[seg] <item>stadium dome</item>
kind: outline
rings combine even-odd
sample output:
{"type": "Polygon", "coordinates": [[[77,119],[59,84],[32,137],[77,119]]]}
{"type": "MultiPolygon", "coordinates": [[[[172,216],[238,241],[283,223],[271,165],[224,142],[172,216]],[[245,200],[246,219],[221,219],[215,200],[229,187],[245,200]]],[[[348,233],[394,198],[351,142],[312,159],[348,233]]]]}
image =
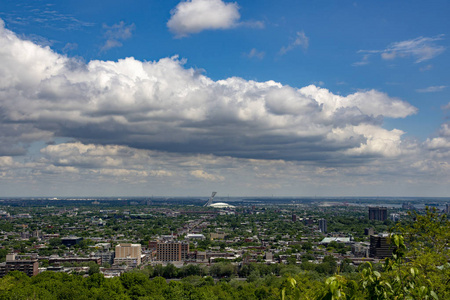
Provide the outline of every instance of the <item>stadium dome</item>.
{"type": "Polygon", "coordinates": [[[236,207],[229,204],[221,202],[217,202],[219,203],[214,203],[210,205],[210,207],[217,208],[234,208],[236,207]]]}

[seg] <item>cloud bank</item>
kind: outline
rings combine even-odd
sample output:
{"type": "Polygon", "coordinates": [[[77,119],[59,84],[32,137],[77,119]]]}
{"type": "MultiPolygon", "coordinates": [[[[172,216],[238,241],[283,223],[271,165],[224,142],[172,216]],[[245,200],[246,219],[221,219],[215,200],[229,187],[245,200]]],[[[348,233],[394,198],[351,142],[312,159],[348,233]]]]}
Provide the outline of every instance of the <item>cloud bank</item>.
{"type": "Polygon", "coordinates": [[[95,60],[86,63],[54,52],[50,49],[20,38],[0,25],[0,165],[0,177],[9,189],[39,181],[57,182],[54,192],[62,189],[69,194],[74,191],[74,182],[109,186],[116,182],[160,186],[180,186],[199,190],[195,182],[203,181],[219,185],[259,188],[297,189],[301,180],[306,189],[313,184],[317,186],[324,178],[337,186],[345,181],[350,186],[356,183],[371,184],[374,175],[380,174],[389,179],[395,179],[400,173],[448,177],[450,148],[448,124],[444,124],[440,132],[422,144],[403,140],[403,130],[382,128],[384,118],[404,118],[416,113],[417,109],[408,103],[375,90],[360,91],[346,96],[337,95],[326,89],[313,85],[297,88],[272,81],[258,82],[235,77],[215,81],[194,69],[186,68],[184,61],[174,57],[146,63],[129,57],[115,62],[95,60]],[[40,144],[40,151],[33,150],[40,144]]]}
{"type": "MultiPolygon", "coordinates": [[[[349,156],[388,156],[398,152],[397,148],[402,132],[398,130],[387,131],[381,127],[383,117],[402,118],[415,113],[416,109],[407,103],[374,90],[360,92],[343,97],[313,85],[299,89],[271,81],[263,82],[249,81],[235,77],[214,81],[192,69],[184,68],[182,61],[175,57],[162,59],[154,62],[143,62],[128,58],[117,61],[91,61],[86,64],[56,53],[47,47],[42,47],[20,39],[11,32],[3,28],[1,32],[1,83],[0,100],[2,104],[2,124],[20,130],[25,127],[37,136],[44,134],[60,137],[73,138],[85,143],[116,144],[138,148],[174,152],[210,154],[237,157],[268,159],[307,160],[340,160],[349,156]],[[385,148],[376,145],[386,143],[386,135],[392,143],[385,148]]],[[[20,147],[20,143],[12,143],[11,147],[20,147]]]]}

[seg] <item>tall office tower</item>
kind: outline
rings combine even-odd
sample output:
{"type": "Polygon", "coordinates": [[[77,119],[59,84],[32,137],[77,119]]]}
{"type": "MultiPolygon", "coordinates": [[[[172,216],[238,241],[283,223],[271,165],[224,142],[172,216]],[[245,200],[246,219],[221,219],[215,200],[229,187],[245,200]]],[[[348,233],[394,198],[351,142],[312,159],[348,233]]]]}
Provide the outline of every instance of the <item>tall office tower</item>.
{"type": "Polygon", "coordinates": [[[122,244],[118,244],[115,249],[115,253],[114,264],[119,264],[124,263],[128,265],[134,265],[136,266],[141,264],[141,245],[139,244],[135,244],[126,243],[122,244]]]}
{"type": "Polygon", "coordinates": [[[446,214],[450,214],[450,204],[447,203],[445,208],[445,212],[446,214]]]}
{"type": "Polygon", "coordinates": [[[384,221],[387,219],[387,208],[385,207],[369,207],[369,220],[373,220],[384,221]]]}
{"type": "Polygon", "coordinates": [[[320,219],[319,222],[319,228],[322,233],[327,233],[327,221],[324,219],[320,219]]]}
{"type": "Polygon", "coordinates": [[[297,215],[296,214],[292,214],[292,221],[295,222],[297,221],[297,215]]]}

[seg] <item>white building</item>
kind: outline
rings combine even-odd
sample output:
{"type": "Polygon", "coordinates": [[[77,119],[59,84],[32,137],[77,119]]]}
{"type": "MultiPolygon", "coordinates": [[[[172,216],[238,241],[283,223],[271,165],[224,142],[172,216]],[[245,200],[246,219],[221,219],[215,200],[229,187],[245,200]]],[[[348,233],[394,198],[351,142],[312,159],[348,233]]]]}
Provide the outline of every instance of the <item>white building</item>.
{"type": "Polygon", "coordinates": [[[142,253],[140,244],[135,244],[126,243],[122,244],[118,244],[115,249],[115,253],[114,264],[119,264],[119,265],[124,263],[127,265],[132,266],[136,266],[141,264],[141,257],[142,253]]]}
{"type": "Polygon", "coordinates": [[[185,238],[189,240],[205,240],[205,236],[202,234],[187,234],[185,238]]]}

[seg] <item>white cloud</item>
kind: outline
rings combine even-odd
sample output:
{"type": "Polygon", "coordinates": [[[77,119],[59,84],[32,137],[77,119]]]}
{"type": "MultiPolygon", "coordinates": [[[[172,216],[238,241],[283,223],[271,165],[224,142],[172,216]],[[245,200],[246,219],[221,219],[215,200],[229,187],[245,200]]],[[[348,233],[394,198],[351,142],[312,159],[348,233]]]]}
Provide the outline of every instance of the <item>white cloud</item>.
{"type": "MultiPolygon", "coordinates": [[[[18,163],[12,157],[0,158],[0,186],[4,195],[16,187],[21,195],[56,195],[60,196],[111,195],[197,195],[207,194],[210,190],[218,190],[231,195],[253,194],[259,196],[262,191],[280,195],[333,195],[359,195],[363,194],[384,195],[406,195],[398,191],[398,186],[406,186],[405,194],[423,195],[423,191],[416,193],[415,189],[431,184],[435,187],[442,187],[447,190],[446,184],[450,178],[449,151],[442,148],[425,150],[413,144],[403,146],[402,155],[387,156],[369,160],[365,154],[357,151],[351,154],[354,158],[352,164],[331,161],[323,165],[307,164],[295,161],[244,159],[206,155],[188,155],[136,149],[125,146],[72,143],[65,143],[45,147],[42,151],[43,157],[27,163],[18,163]],[[119,164],[80,164],[79,161],[92,162],[99,158],[104,162],[111,160],[122,162],[119,164]],[[65,165],[60,164],[61,159],[67,161],[65,165]]],[[[372,141],[368,147],[384,147],[382,139],[396,139],[397,133],[386,131],[382,135],[372,132],[380,141],[372,141]]],[[[380,128],[371,128],[378,132],[380,128]]]]}
{"type": "Polygon", "coordinates": [[[421,71],[422,71],[422,72],[431,70],[433,67],[433,65],[429,64],[427,65],[418,69],[421,71]]]}
{"type": "Polygon", "coordinates": [[[348,154],[358,155],[377,154],[382,153],[386,157],[397,157],[402,154],[401,141],[401,136],[405,133],[400,130],[394,129],[390,131],[377,126],[369,125],[363,125],[356,126],[350,129],[357,133],[364,135],[367,139],[365,143],[363,143],[357,148],[353,148],[348,150],[348,154]]]}
{"type": "Polygon", "coordinates": [[[370,54],[365,54],[360,61],[353,63],[352,66],[362,66],[366,65],[370,63],[369,60],[370,54]]]}
{"type": "Polygon", "coordinates": [[[17,7],[18,11],[13,13],[7,12],[1,12],[2,15],[8,23],[21,25],[22,26],[35,26],[40,27],[44,26],[49,29],[67,31],[77,30],[81,30],[85,28],[94,26],[96,24],[77,19],[71,15],[60,12],[53,7],[47,6],[43,9],[40,5],[33,2],[30,2],[25,5],[18,4],[17,7]]]}
{"type": "MultiPolygon", "coordinates": [[[[44,136],[73,138],[84,143],[124,145],[138,148],[171,152],[196,153],[259,159],[282,159],[319,162],[323,160],[340,158],[345,163],[350,149],[367,149],[367,154],[384,156],[386,152],[376,147],[361,147],[366,143],[377,139],[377,134],[384,135],[384,131],[376,131],[366,125],[381,127],[382,117],[403,118],[416,112],[416,108],[405,102],[374,90],[354,93],[347,96],[336,95],[327,90],[313,85],[297,89],[271,81],[256,82],[234,77],[215,81],[191,69],[185,69],[182,62],[175,57],[162,59],[156,62],[143,62],[130,58],[117,61],[92,61],[86,64],[57,54],[50,50],[20,39],[11,32],[3,28],[0,32],[0,73],[2,77],[0,99],[3,110],[4,127],[12,123],[36,134],[26,138],[31,142],[44,136]],[[363,128],[370,128],[366,134],[363,128]],[[337,137],[342,132],[344,138],[337,137]]],[[[11,147],[22,144],[18,138],[2,137],[3,142],[14,141],[11,147]]],[[[110,159],[109,164],[120,163],[110,159]]],[[[5,150],[4,155],[14,154],[5,150]]],[[[393,148],[398,143],[393,140],[393,148]]],[[[97,163],[106,163],[99,159],[97,163]]]]}
{"type": "Polygon", "coordinates": [[[435,158],[434,165],[440,160],[442,164],[446,164],[450,171],[450,123],[443,123],[436,137],[427,139],[424,143],[426,149],[430,150],[431,155],[435,158]]]}
{"type": "Polygon", "coordinates": [[[298,47],[302,47],[304,50],[308,49],[309,45],[309,38],[305,35],[304,31],[299,31],[298,33],[297,31],[294,41],[287,46],[281,48],[279,52],[280,55],[283,55],[292,50],[298,47]]]}
{"type": "Polygon", "coordinates": [[[418,109],[398,99],[392,98],[385,94],[374,90],[358,92],[345,97],[333,94],[326,89],[321,88],[311,85],[300,89],[301,92],[306,95],[315,99],[319,105],[323,106],[323,111],[329,116],[335,115],[339,110],[355,108],[364,115],[373,116],[383,116],[395,118],[402,118],[416,113],[418,109]]]}
{"type": "Polygon", "coordinates": [[[133,177],[133,181],[138,177],[170,177],[174,175],[170,169],[173,165],[177,165],[179,158],[159,152],[133,149],[126,146],[83,144],[79,142],[72,142],[45,146],[41,151],[44,160],[39,161],[51,167],[46,167],[45,171],[63,171],[70,167],[72,173],[88,174],[93,172],[99,174],[116,177],[133,177]]]}
{"type": "Polygon", "coordinates": [[[216,81],[193,69],[186,68],[176,56],[152,62],[143,62],[129,57],[115,62],[95,60],[86,63],[55,53],[50,49],[22,39],[0,26],[0,106],[2,110],[0,121],[0,187],[3,193],[22,194],[25,184],[31,193],[48,194],[106,193],[111,194],[167,194],[175,190],[197,195],[212,186],[250,194],[259,192],[257,185],[293,195],[300,190],[313,194],[325,185],[343,193],[362,191],[373,186],[374,193],[407,178],[411,188],[426,182],[448,182],[450,171],[449,125],[445,123],[437,136],[419,145],[405,139],[401,130],[383,128],[383,118],[404,118],[417,112],[416,108],[406,102],[375,90],[361,91],[345,96],[337,95],[326,89],[312,85],[298,89],[272,81],[256,82],[234,77],[216,81]],[[43,146],[39,154],[25,155],[28,147],[34,152],[39,145],[59,138],[72,141],[43,146]]]}
{"type": "Polygon", "coordinates": [[[12,157],[8,156],[0,156],[0,170],[4,168],[9,168],[14,165],[14,162],[12,157]]]}
{"type": "Polygon", "coordinates": [[[439,55],[444,52],[446,48],[443,46],[435,44],[438,41],[443,40],[444,36],[443,34],[437,36],[431,37],[418,37],[414,39],[397,42],[392,43],[382,50],[361,50],[358,52],[363,53],[374,54],[376,53],[381,55],[382,59],[387,60],[392,60],[396,58],[403,58],[410,57],[414,58],[416,63],[418,63],[429,60],[439,55]]]}
{"type": "Polygon", "coordinates": [[[438,92],[442,91],[448,86],[431,86],[426,88],[420,89],[416,89],[416,91],[421,93],[438,92]]]}
{"type": "Polygon", "coordinates": [[[78,48],[78,44],[76,43],[68,43],[63,47],[62,51],[65,53],[69,52],[78,48]]]}
{"type": "Polygon", "coordinates": [[[262,21],[247,21],[243,22],[240,22],[239,25],[240,26],[252,28],[258,29],[262,29],[265,28],[265,23],[262,21]]]}
{"type": "Polygon", "coordinates": [[[426,144],[429,149],[433,150],[446,149],[447,151],[450,150],[450,139],[443,137],[438,137],[431,139],[427,140],[427,142],[426,144]]]}
{"type": "Polygon", "coordinates": [[[132,37],[132,32],[135,28],[134,24],[127,25],[122,21],[118,23],[110,26],[103,24],[103,28],[105,31],[104,37],[107,39],[105,43],[101,48],[101,51],[106,51],[112,48],[116,47],[120,47],[123,45],[121,41],[127,40],[132,37]]]}
{"type": "Polygon", "coordinates": [[[248,57],[249,58],[254,58],[263,59],[265,55],[265,52],[263,51],[258,51],[258,50],[254,48],[248,53],[244,55],[248,57]]]}
{"type": "Polygon", "coordinates": [[[187,0],[179,3],[171,12],[171,17],[168,22],[167,25],[170,31],[174,33],[178,37],[183,37],[206,30],[224,29],[228,29],[238,25],[238,21],[240,18],[238,3],[227,3],[220,0],[187,0]]]}
{"type": "Polygon", "coordinates": [[[224,179],[224,177],[223,176],[210,174],[206,172],[203,170],[195,170],[191,172],[191,176],[192,175],[197,178],[210,181],[223,181],[224,179]]]}
{"type": "Polygon", "coordinates": [[[424,186],[433,186],[433,194],[446,194],[450,177],[450,126],[445,122],[437,134],[421,144],[404,138],[401,130],[383,128],[383,118],[404,118],[417,112],[416,108],[406,102],[375,90],[362,91],[343,96],[313,85],[301,88],[290,87],[273,81],[257,82],[235,77],[215,81],[196,70],[187,68],[176,56],[152,62],[142,62],[129,57],[115,62],[95,60],[86,63],[55,53],[50,49],[25,40],[0,25],[0,185],[3,195],[137,195],[162,194],[203,195],[213,188],[232,193],[257,195],[262,189],[281,195],[309,195],[325,193],[324,188],[334,195],[391,193],[402,183],[406,193],[426,193],[424,186]],[[42,145],[53,140],[70,142],[42,145]]]}
{"type": "Polygon", "coordinates": [[[435,37],[419,37],[415,39],[398,42],[392,44],[387,47],[382,54],[383,59],[392,59],[396,57],[411,56],[415,58],[417,63],[431,59],[440,54],[445,50],[445,47],[437,45],[434,42],[438,41],[443,39],[443,34],[435,37]]]}

